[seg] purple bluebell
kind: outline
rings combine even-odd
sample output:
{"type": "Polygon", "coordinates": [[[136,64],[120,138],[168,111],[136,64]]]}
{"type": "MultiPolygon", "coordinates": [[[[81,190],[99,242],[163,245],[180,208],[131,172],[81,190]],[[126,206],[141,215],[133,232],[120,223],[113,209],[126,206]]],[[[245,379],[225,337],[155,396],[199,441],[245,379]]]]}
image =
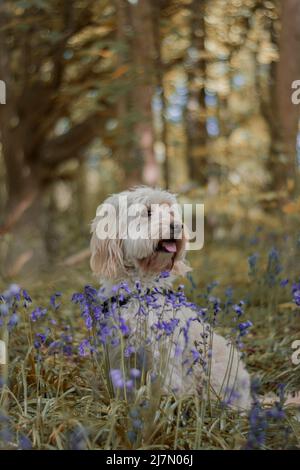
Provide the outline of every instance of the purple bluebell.
{"type": "Polygon", "coordinates": [[[58,310],[61,304],[61,303],[56,300],[62,296],[63,295],[59,292],[55,292],[50,298],[50,304],[54,311],[58,310]]]}
{"type": "Polygon", "coordinates": [[[130,371],[130,375],[132,378],[136,378],[140,377],[141,373],[139,369],[133,368],[130,371]]]}
{"type": "Polygon", "coordinates": [[[46,316],[47,312],[47,309],[39,307],[38,307],[32,311],[30,315],[30,318],[32,322],[35,322],[42,318],[46,316]]]}

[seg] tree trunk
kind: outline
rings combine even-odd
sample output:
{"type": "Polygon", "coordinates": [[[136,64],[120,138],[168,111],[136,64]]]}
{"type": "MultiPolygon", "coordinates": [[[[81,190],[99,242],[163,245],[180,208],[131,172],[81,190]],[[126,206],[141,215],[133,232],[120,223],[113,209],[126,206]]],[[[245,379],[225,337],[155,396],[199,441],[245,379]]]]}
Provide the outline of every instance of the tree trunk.
{"type": "Polygon", "coordinates": [[[205,49],[205,21],[206,1],[193,0],[191,4],[191,21],[190,26],[191,30],[190,55],[188,59],[187,69],[188,83],[188,97],[186,115],[187,151],[189,170],[189,175],[191,180],[203,184],[207,181],[206,169],[207,163],[207,141],[206,118],[205,92],[206,62],[203,56],[205,49]]]}
{"type": "Polygon", "coordinates": [[[41,195],[42,189],[37,169],[33,166],[29,166],[25,158],[25,152],[23,143],[17,128],[11,127],[11,120],[8,116],[13,114],[7,109],[4,117],[8,120],[7,121],[1,120],[2,155],[3,154],[6,171],[6,188],[7,194],[4,220],[12,221],[9,229],[9,233],[7,250],[4,262],[4,274],[14,277],[25,267],[27,274],[39,271],[45,264],[47,259],[45,246],[43,238],[43,215],[41,195]]]}
{"type": "Polygon", "coordinates": [[[272,142],[271,146],[269,167],[271,172],[273,189],[278,189],[295,186],[295,174],[299,173],[296,163],[296,141],[299,127],[300,107],[292,103],[292,82],[300,78],[300,58],[298,52],[300,48],[300,4],[298,0],[285,0],[280,3],[282,8],[281,15],[281,31],[279,43],[279,51],[280,55],[278,63],[273,63],[271,70],[271,82],[270,107],[268,119],[271,131],[272,142]]]}
{"type": "Polygon", "coordinates": [[[133,98],[133,105],[134,113],[137,119],[134,128],[135,135],[134,156],[134,160],[140,163],[142,167],[142,181],[147,184],[152,185],[156,185],[159,178],[159,169],[154,152],[154,142],[155,138],[154,133],[152,107],[152,101],[155,90],[155,64],[156,56],[153,18],[154,20],[152,0],[141,0],[135,5],[130,5],[131,24],[133,29],[133,37],[132,41],[134,69],[136,82],[133,98]]]}
{"type": "Polygon", "coordinates": [[[129,186],[137,184],[141,181],[142,169],[142,163],[135,160],[134,145],[134,125],[131,114],[132,113],[131,106],[132,96],[133,92],[132,87],[133,74],[132,65],[133,60],[132,55],[132,31],[130,16],[130,6],[128,0],[116,0],[117,22],[117,39],[120,46],[118,57],[118,69],[127,71],[123,76],[123,83],[119,86],[124,88],[119,98],[117,105],[118,130],[117,137],[117,160],[125,174],[124,177],[129,186]]]}

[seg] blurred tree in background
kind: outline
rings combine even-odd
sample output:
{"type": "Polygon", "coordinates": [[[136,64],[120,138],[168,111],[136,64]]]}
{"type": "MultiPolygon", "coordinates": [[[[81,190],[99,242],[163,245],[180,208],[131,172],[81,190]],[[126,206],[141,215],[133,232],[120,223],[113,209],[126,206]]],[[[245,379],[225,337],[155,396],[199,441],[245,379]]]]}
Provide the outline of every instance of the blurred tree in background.
{"type": "Polygon", "coordinates": [[[3,0],[0,4],[0,79],[6,82],[7,96],[6,105],[0,105],[1,160],[0,164],[1,258],[5,260],[5,273],[12,276],[26,266],[40,267],[48,257],[53,260],[86,247],[89,222],[97,205],[108,193],[141,183],[164,186],[181,193],[183,198],[205,201],[209,225],[215,231],[215,223],[239,227],[246,217],[256,223],[270,219],[267,210],[278,205],[283,213],[298,212],[300,205],[294,197],[299,163],[299,106],[291,104],[292,82],[300,78],[300,3],[296,0],[117,0],[113,2],[106,0],[3,0]]]}

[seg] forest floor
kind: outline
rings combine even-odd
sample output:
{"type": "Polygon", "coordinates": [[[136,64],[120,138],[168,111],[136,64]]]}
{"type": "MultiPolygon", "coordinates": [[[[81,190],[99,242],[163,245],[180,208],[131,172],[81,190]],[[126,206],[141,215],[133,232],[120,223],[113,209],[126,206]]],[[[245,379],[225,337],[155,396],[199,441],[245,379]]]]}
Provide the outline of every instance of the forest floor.
{"type": "Polygon", "coordinates": [[[3,448],[66,449],[192,449],[196,448],[217,449],[269,448],[274,449],[300,448],[300,396],[294,393],[300,390],[300,366],[292,363],[292,343],[300,338],[300,241],[296,236],[280,233],[268,233],[259,228],[254,234],[242,237],[238,240],[221,240],[207,243],[198,255],[189,254],[194,270],[191,278],[185,281],[187,297],[199,304],[219,298],[221,309],[218,318],[217,331],[225,334],[232,329],[232,308],[243,301],[243,321],[251,321],[253,325],[244,339],[244,359],[255,382],[255,403],[250,413],[239,414],[229,407],[225,408],[219,403],[210,403],[204,408],[199,401],[190,396],[179,399],[171,395],[165,396],[157,403],[144,391],[150,404],[146,411],[140,398],[134,404],[108,395],[101,385],[103,380],[95,362],[88,356],[80,356],[77,352],[79,345],[85,337],[85,326],[76,305],[71,304],[70,298],[74,292],[82,291],[87,283],[97,287],[86,262],[75,268],[61,268],[43,275],[38,281],[20,280],[19,285],[28,291],[34,303],[22,297],[16,310],[19,318],[13,320],[8,343],[9,363],[7,368],[2,366],[2,383],[0,428],[3,448]],[[57,354],[49,354],[50,339],[62,345],[57,354]],[[279,397],[270,404],[262,403],[262,397],[271,395],[279,397]],[[286,396],[294,396],[295,404],[285,404],[286,396]],[[50,295],[60,293],[49,302],[50,295]],[[8,386],[3,385],[6,379],[8,386]]]}

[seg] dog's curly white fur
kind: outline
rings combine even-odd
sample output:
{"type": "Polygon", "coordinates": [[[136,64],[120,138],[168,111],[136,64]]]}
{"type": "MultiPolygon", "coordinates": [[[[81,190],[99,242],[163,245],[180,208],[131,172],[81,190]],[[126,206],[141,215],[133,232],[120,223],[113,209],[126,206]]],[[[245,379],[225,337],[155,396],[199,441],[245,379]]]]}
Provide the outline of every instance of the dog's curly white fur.
{"type": "MultiPolygon", "coordinates": [[[[183,238],[175,240],[176,246],[171,251],[158,249],[159,245],[166,235],[169,239],[170,217],[160,221],[156,228],[157,232],[152,239],[139,239],[135,240],[116,238],[99,239],[96,232],[101,219],[97,216],[92,223],[91,256],[91,268],[102,283],[107,296],[112,295],[114,285],[125,282],[133,287],[137,279],[141,282],[142,288],[147,289],[157,286],[157,275],[163,271],[170,271],[170,277],[161,277],[158,282],[161,289],[160,301],[163,306],[164,290],[171,288],[175,276],[185,274],[189,269],[185,261],[185,251],[186,239],[183,226],[183,238]]],[[[250,405],[250,377],[240,357],[240,353],[229,345],[227,340],[214,332],[213,337],[210,377],[210,385],[214,395],[221,398],[225,397],[224,383],[226,375],[227,388],[233,390],[232,399],[233,405],[241,409],[248,409],[250,405]]],[[[143,204],[147,209],[154,205],[165,205],[166,210],[176,203],[176,197],[166,191],[144,187],[139,187],[110,197],[104,202],[115,207],[118,220],[121,224],[126,222],[127,213],[119,209],[119,196],[127,196],[127,208],[132,204],[143,204]]],[[[179,394],[198,392],[203,386],[204,376],[202,366],[196,367],[193,374],[187,375],[182,365],[183,361],[178,359],[173,351],[172,367],[168,375],[169,386],[179,394]]],[[[191,348],[203,337],[203,325],[193,321],[189,334],[189,341],[191,348]]],[[[136,323],[134,299],[131,304],[122,313],[133,331],[136,323]]],[[[194,313],[190,307],[181,307],[179,314],[180,324],[184,325],[194,313]]],[[[157,320],[156,312],[150,312],[148,321],[149,329],[157,320]]],[[[140,213],[140,222],[141,226],[148,221],[149,213],[140,213]]],[[[157,351],[153,351],[153,361],[159,360],[157,351]]],[[[170,320],[170,315],[166,309],[164,320],[170,320]]]]}

